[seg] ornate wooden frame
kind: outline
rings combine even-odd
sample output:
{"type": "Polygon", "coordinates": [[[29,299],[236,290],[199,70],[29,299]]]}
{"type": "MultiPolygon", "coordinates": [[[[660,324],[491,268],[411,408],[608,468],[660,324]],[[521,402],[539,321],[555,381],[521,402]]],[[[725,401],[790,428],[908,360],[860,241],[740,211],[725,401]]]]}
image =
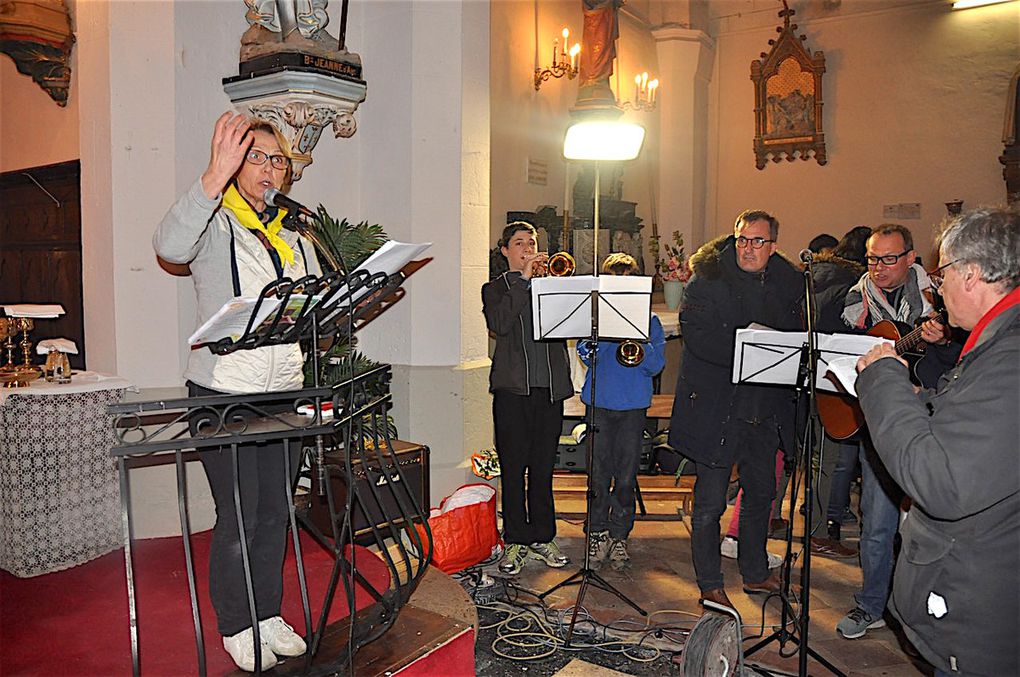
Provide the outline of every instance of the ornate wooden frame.
{"type": "Polygon", "coordinates": [[[791,162],[798,157],[805,161],[813,156],[820,165],[825,165],[827,161],[822,124],[822,75],[825,71],[825,56],[820,50],[811,56],[802,44],[807,38],[803,35],[796,37],[797,24],[791,24],[790,19],[796,12],[788,7],[786,0],[782,0],[784,8],[778,15],[783,18],[784,26],[775,28],[781,37],[769,41],[771,51],[751,63],[751,77],[755,87],[755,128],[754,149],[757,169],[763,169],[769,159],[778,164],[783,158],[791,162]]]}

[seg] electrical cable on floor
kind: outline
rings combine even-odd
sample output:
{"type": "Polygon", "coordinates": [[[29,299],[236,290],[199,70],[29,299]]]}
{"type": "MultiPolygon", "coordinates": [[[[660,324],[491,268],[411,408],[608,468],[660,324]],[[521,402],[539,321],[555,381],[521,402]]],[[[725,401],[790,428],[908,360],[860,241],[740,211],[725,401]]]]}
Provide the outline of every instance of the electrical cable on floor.
{"type": "MultiPolygon", "coordinates": [[[[666,650],[649,644],[652,638],[670,642],[682,649],[700,614],[676,609],[655,610],[644,621],[624,617],[608,623],[600,623],[583,607],[579,608],[570,646],[566,646],[566,633],[573,606],[560,609],[549,608],[535,592],[517,586],[511,579],[490,576],[483,570],[499,559],[495,555],[481,564],[453,575],[470,594],[480,612],[497,615],[497,620],[480,626],[479,631],[493,631],[496,635],[491,644],[491,652],[498,657],[518,662],[534,661],[548,658],[561,649],[577,653],[589,651],[620,655],[638,663],[647,664],[658,660],[666,650]],[[655,617],[669,614],[691,618],[654,623],[655,617]],[[614,633],[625,632],[634,636],[627,639],[615,638],[614,633]],[[522,596],[535,597],[535,602],[525,602],[522,596]]],[[[762,634],[766,628],[773,630],[779,626],[765,624],[763,605],[761,625],[756,626],[762,634]]]]}

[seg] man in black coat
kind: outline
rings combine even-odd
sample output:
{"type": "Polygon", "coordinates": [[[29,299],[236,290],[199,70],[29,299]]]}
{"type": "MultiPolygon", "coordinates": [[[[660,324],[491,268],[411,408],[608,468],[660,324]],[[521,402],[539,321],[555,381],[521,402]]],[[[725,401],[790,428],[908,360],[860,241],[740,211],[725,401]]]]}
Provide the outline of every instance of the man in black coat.
{"type": "Polygon", "coordinates": [[[694,274],[687,286],[680,316],[684,345],[671,422],[669,443],[694,461],[697,472],[692,525],[692,550],[698,585],[705,599],[732,607],[724,589],[720,557],[720,518],[726,507],[726,492],[732,468],[736,462],[744,494],[740,521],[738,563],[747,593],[774,593],[781,586],[777,575],[769,575],[765,547],[771,503],[775,493],[775,456],[778,449],[794,451],[794,389],[761,385],[734,385],[731,381],[736,330],[756,322],[778,330],[801,330],[803,286],[799,270],[777,253],[778,220],[764,211],[747,210],[736,219],[733,235],[704,244],[690,260],[694,274]]]}

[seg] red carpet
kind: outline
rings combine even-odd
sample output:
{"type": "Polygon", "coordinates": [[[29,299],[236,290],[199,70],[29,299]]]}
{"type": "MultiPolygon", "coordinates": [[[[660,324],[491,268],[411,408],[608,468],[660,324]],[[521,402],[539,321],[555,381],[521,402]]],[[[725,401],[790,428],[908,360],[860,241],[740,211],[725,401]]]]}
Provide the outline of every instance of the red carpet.
{"type": "MultiPolygon", "coordinates": [[[[123,550],[118,550],[74,569],[22,580],[0,570],[0,673],[6,677],[18,675],[102,677],[131,674],[131,653],[123,550]]],[[[177,537],[137,541],[133,550],[142,675],[197,675],[197,654],[181,538],[177,537]]],[[[208,548],[211,531],[196,534],[192,539],[208,673],[217,676],[235,668],[223,648],[207,593],[208,548]]],[[[321,611],[333,559],[311,539],[302,533],[302,548],[307,576],[313,623],[321,611]]],[[[290,551],[284,568],[285,586],[282,615],[301,634],[305,634],[300,595],[293,555],[290,551]]],[[[358,546],[356,557],[357,569],[381,592],[389,587],[389,574],[383,562],[371,552],[358,546]]],[[[330,623],[347,616],[347,601],[340,583],[329,616],[330,623]]],[[[359,588],[356,601],[359,609],[369,604],[371,597],[359,588]]]]}

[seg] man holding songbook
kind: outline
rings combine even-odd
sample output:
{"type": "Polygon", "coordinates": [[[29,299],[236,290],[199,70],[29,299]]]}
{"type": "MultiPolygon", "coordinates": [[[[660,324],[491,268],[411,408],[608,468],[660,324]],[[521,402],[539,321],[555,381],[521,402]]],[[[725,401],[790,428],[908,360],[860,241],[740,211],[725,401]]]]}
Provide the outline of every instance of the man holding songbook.
{"type": "Polygon", "coordinates": [[[900,528],[902,540],[892,593],[891,612],[901,621],[909,639],[936,669],[936,677],[955,675],[1020,675],[1020,456],[1020,211],[1015,209],[979,208],[950,221],[940,237],[940,264],[931,277],[932,285],[945,300],[950,325],[971,331],[956,365],[943,375],[935,388],[918,391],[908,380],[905,363],[889,345],[879,345],[859,360],[856,390],[877,452],[889,473],[914,501],[900,528]]]}

